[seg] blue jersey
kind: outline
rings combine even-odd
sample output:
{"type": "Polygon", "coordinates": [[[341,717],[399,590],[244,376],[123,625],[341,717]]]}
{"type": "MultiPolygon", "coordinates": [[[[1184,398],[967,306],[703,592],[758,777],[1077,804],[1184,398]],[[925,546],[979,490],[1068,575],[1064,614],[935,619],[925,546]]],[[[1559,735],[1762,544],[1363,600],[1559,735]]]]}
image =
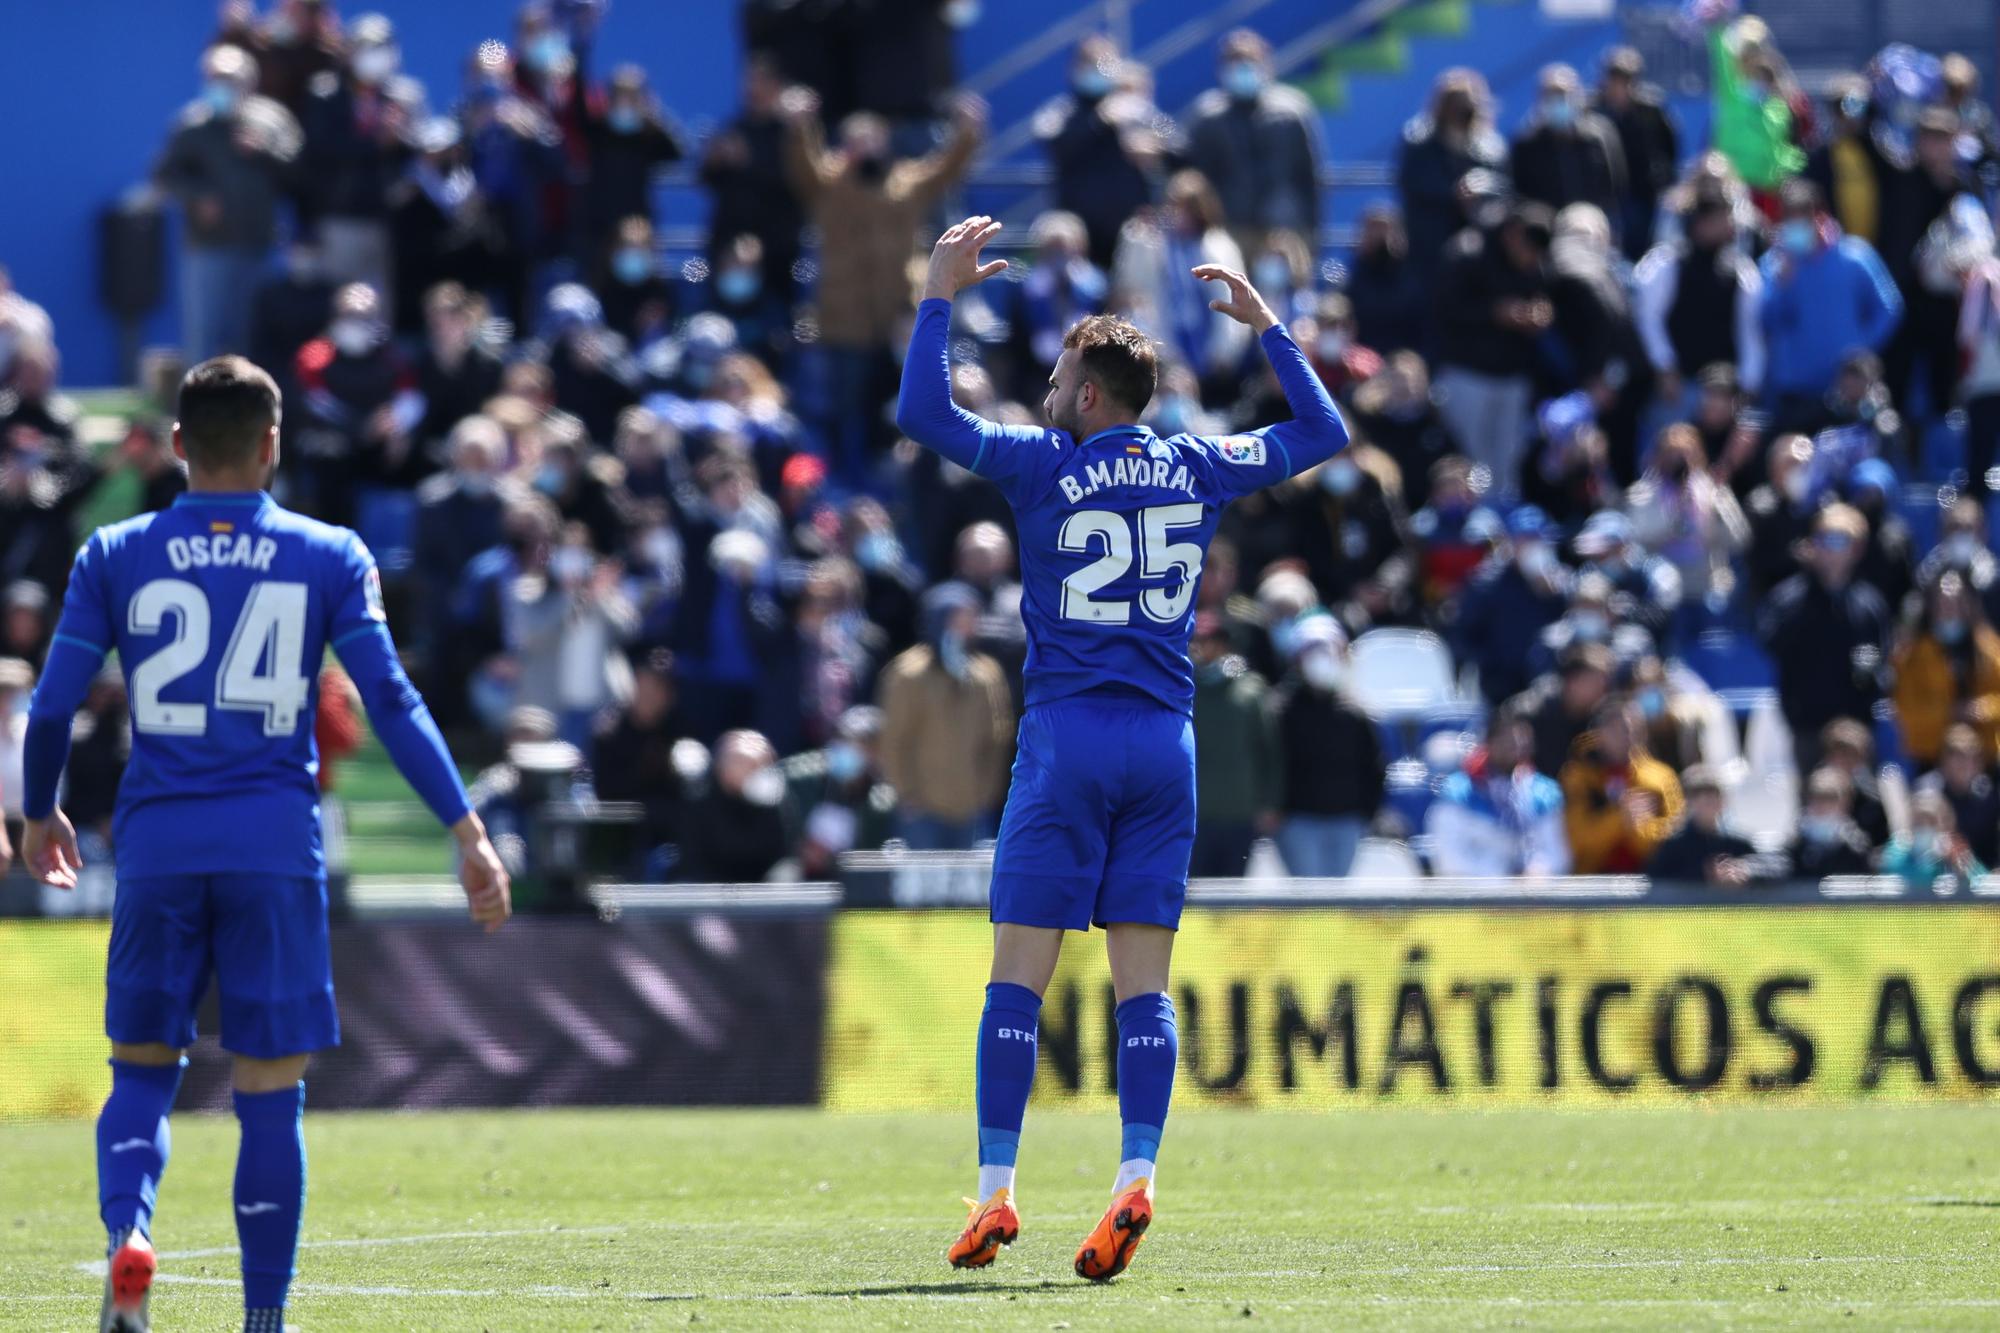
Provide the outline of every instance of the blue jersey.
{"type": "Polygon", "coordinates": [[[931,299],[920,304],[905,367],[897,420],[904,433],[994,483],[1007,495],[1017,518],[1026,633],[1025,698],[1030,706],[1082,694],[1140,694],[1182,714],[1192,713],[1193,673],[1188,651],[1200,573],[1224,505],[1325,461],[1347,443],[1348,433],[1331,399],[1282,325],[1266,331],[1262,339],[1295,420],[1225,437],[1158,436],[1142,425],[1114,427],[1079,441],[1060,430],[1004,425],[983,420],[951,402],[947,339],[950,303],[931,299]]]}
{"type": "Polygon", "coordinates": [[[49,662],[31,708],[25,809],[32,818],[46,815],[66,750],[69,721],[104,656],[115,649],[131,700],[132,754],[120,786],[114,822],[115,853],[121,877],[249,872],[312,877],[322,873],[315,731],[318,671],[329,646],[345,663],[392,753],[442,820],[455,821],[466,812],[464,791],[422,703],[399,669],[387,633],[378,571],[356,534],[288,512],[262,494],[187,493],[166,510],[98,530],[76,556],[49,662]]]}

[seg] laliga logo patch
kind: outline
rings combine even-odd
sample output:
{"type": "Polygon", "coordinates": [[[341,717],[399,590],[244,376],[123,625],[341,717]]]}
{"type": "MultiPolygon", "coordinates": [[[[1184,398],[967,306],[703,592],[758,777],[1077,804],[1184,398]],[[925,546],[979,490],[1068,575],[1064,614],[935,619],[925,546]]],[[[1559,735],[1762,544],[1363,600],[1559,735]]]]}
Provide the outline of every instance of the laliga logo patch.
{"type": "Polygon", "coordinates": [[[1217,440],[1217,450],[1225,461],[1240,465],[1262,465],[1265,461],[1266,455],[1264,442],[1260,436],[1230,436],[1217,440]]]}

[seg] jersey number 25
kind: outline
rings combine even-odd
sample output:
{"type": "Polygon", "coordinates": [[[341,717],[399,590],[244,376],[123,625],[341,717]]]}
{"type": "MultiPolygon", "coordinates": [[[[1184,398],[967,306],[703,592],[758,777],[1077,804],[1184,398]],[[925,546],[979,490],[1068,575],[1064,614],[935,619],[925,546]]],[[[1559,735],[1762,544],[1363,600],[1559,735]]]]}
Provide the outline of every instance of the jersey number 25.
{"type": "MultiPolygon", "coordinates": [[[[311,684],[303,671],[307,585],[294,582],[259,582],[253,585],[240,613],[215,676],[214,705],[218,708],[262,713],[264,735],[273,737],[294,734],[311,684]]],[[[133,669],[130,682],[133,726],[144,733],[203,736],[207,727],[207,704],[161,700],[162,688],[199,667],[209,654],[211,617],[208,597],[198,585],[179,579],[157,579],[142,585],[128,604],[128,625],[133,634],[161,634],[170,612],[174,618],[173,637],[133,669]]]]}
{"type": "MultiPolygon", "coordinates": [[[[1070,515],[1059,531],[1058,546],[1066,552],[1085,556],[1091,552],[1093,537],[1102,543],[1103,555],[1063,579],[1061,614],[1066,619],[1121,625],[1130,623],[1131,602],[1123,600],[1098,600],[1093,595],[1124,576],[1134,561],[1132,526],[1123,514],[1104,510],[1081,510],[1070,515]]],[[[1149,507],[1138,512],[1140,578],[1148,580],[1166,580],[1179,570],[1179,585],[1146,588],[1138,599],[1142,610],[1152,620],[1168,625],[1185,617],[1203,562],[1203,549],[1193,542],[1169,542],[1172,529],[1198,527],[1204,519],[1204,506],[1196,502],[1149,507]]]]}

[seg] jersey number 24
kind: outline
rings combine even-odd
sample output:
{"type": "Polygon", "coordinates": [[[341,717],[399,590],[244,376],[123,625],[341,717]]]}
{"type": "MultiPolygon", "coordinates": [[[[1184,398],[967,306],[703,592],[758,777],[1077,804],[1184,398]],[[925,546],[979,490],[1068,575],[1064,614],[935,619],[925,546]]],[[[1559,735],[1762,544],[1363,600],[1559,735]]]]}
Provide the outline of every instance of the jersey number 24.
{"type": "MultiPolygon", "coordinates": [[[[311,684],[303,671],[307,587],[297,582],[258,582],[251,587],[215,675],[214,704],[217,708],[261,713],[264,735],[276,737],[295,733],[311,684]]],[[[179,579],[157,579],[142,585],[128,604],[128,625],[133,634],[161,634],[171,613],[174,636],[131,672],[132,719],[136,730],[155,734],[204,735],[207,727],[207,704],[161,700],[161,689],[200,666],[209,654],[211,618],[209,599],[198,585],[179,579]]]]}
{"type": "MultiPolygon", "coordinates": [[[[1094,539],[1102,545],[1103,555],[1071,573],[1063,580],[1061,614],[1065,619],[1122,625],[1131,623],[1131,603],[1125,600],[1099,599],[1092,596],[1125,575],[1134,561],[1133,530],[1125,515],[1108,510],[1081,510],[1070,515],[1058,533],[1058,545],[1065,553],[1090,555],[1094,539]]],[[[1186,615],[1203,562],[1204,550],[1197,543],[1169,541],[1172,529],[1198,527],[1204,520],[1204,505],[1194,502],[1149,507],[1138,512],[1140,578],[1163,581],[1179,571],[1179,584],[1144,589],[1138,601],[1146,617],[1164,624],[1175,624],[1186,615]]]]}

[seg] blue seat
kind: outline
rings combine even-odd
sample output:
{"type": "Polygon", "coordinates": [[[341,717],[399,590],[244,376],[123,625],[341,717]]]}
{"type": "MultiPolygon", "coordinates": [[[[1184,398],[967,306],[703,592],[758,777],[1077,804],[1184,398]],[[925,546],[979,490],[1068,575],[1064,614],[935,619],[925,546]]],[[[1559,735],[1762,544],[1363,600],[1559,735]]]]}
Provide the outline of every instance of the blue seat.
{"type": "Polygon", "coordinates": [[[1748,634],[1717,626],[1701,631],[1682,655],[1682,662],[1698,675],[1713,689],[1719,692],[1770,688],[1776,684],[1775,668],[1759,644],[1748,634]]]}

